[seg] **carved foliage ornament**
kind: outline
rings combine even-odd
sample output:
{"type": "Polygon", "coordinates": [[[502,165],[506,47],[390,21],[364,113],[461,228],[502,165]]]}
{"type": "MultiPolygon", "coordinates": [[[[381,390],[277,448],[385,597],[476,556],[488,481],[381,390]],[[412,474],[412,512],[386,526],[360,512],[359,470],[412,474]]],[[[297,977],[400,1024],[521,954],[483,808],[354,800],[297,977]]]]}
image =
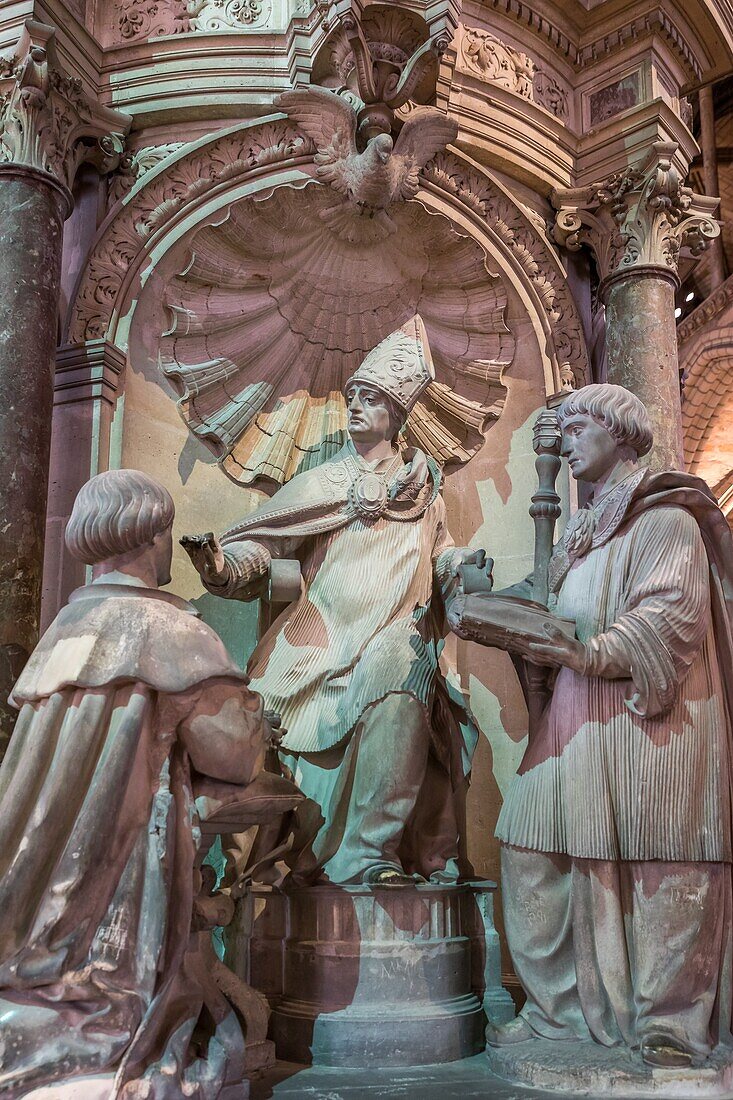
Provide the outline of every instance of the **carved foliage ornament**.
{"type": "Polygon", "coordinates": [[[651,159],[641,169],[632,167],[591,188],[557,190],[552,197],[557,210],[555,236],[558,242],[573,251],[586,244],[594,253],[601,279],[641,266],[654,266],[677,275],[679,255],[683,249],[693,256],[699,255],[720,232],[719,225],[712,216],[717,200],[693,194],[692,189],[683,185],[680,173],[673,161],[678,146],[672,143],[656,142],[651,159]]]}
{"type": "Polygon", "coordinates": [[[460,42],[459,57],[464,68],[477,73],[485,80],[499,85],[518,95],[543,107],[563,121],[569,117],[569,93],[554,76],[546,72],[528,55],[505,44],[489,32],[476,28],[463,27],[460,42]]]}
{"type": "MultiPolygon", "coordinates": [[[[68,342],[77,343],[106,336],[128,272],[141,262],[150,233],[161,229],[180,209],[225,180],[240,181],[269,167],[312,162],[315,149],[310,140],[301,136],[287,120],[280,120],[256,125],[247,124],[186,152],[178,149],[141,179],[108,219],[86,267],[72,308],[68,342]]],[[[587,361],[580,320],[555,252],[527,215],[489,177],[467,165],[453,153],[439,153],[420,175],[423,183],[463,205],[470,213],[482,220],[525,273],[545,313],[552,352],[565,388],[584,384],[587,361]]]]}
{"type": "Polygon", "coordinates": [[[272,5],[262,0],[124,0],[118,18],[118,27],[121,38],[127,42],[162,35],[202,32],[239,31],[264,27],[268,23],[272,5]]]}
{"type": "Polygon", "coordinates": [[[101,107],[86,96],[77,77],[67,76],[58,65],[55,52],[53,27],[27,20],[21,37],[18,58],[4,59],[0,71],[0,80],[7,84],[0,99],[0,162],[24,165],[49,173],[69,190],[81,162],[92,161],[102,173],[111,172],[118,166],[130,120],[124,114],[101,107]]]}
{"type": "Polygon", "coordinates": [[[49,173],[69,190],[79,165],[86,160],[94,162],[101,171],[108,172],[117,167],[124,145],[124,136],[131,120],[120,113],[103,108],[89,100],[82,89],[81,80],[62,73],[55,56],[53,28],[28,20],[20,40],[18,57],[4,63],[0,76],[7,85],[0,101],[0,162],[24,165],[49,173]]]}

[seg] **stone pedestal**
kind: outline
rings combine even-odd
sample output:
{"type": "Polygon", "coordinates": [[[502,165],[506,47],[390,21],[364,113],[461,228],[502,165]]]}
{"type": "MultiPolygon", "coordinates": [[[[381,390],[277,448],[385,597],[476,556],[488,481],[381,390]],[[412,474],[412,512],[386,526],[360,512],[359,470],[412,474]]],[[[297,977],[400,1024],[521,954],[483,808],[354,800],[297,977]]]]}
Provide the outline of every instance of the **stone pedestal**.
{"type": "Polygon", "coordinates": [[[556,1041],[536,1039],[507,1047],[488,1049],[489,1065],[496,1075],[514,1083],[569,1095],[627,1098],[657,1098],[661,1100],[692,1100],[696,1098],[730,1098],[733,1094],[733,1051],[729,1048],[718,1048],[702,1066],[686,1069],[661,1069],[645,1065],[638,1052],[622,1047],[605,1047],[589,1041],[556,1041]]]}
{"type": "Polygon", "coordinates": [[[512,1018],[514,1011],[510,995],[501,987],[499,941],[493,925],[494,882],[453,886],[420,885],[415,887],[315,886],[283,895],[265,887],[255,888],[241,902],[226,935],[228,964],[267,996],[274,1006],[271,1028],[279,1059],[305,1064],[352,1067],[426,1065],[470,1057],[482,1049],[486,1013],[496,1024],[512,1018]]]}

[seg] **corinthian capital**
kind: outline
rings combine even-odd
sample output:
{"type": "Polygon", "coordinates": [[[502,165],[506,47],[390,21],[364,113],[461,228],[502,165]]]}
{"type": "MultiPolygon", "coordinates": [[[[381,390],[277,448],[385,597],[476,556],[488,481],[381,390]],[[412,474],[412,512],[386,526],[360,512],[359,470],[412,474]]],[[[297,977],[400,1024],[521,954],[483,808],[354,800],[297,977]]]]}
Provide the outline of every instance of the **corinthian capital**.
{"type": "Polygon", "coordinates": [[[11,164],[35,169],[49,174],[68,190],[82,161],[93,161],[103,173],[117,168],[124,146],[124,137],[131,123],[128,116],[104,107],[84,93],[80,79],[65,74],[58,63],[54,42],[55,28],[27,19],[18,47],[17,56],[0,62],[0,164],[11,164]]]}
{"type": "Polygon", "coordinates": [[[698,256],[720,232],[720,226],[713,216],[719,199],[696,194],[683,183],[683,177],[674,161],[677,144],[657,141],[653,146],[651,157],[640,167],[631,167],[610,177],[606,182],[582,189],[563,189],[553,192],[553,203],[557,211],[554,233],[556,241],[570,250],[577,250],[585,245],[592,250],[602,279],[639,268],[657,268],[676,278],[681,252],[698,256]]]}

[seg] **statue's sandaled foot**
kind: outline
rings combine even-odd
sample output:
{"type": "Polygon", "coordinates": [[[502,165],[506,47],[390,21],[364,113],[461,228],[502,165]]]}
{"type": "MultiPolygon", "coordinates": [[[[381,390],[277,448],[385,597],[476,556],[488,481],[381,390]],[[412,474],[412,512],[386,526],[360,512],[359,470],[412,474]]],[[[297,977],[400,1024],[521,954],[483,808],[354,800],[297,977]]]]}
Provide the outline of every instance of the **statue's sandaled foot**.
{"type": "Polygon", "coordinates": [[[694,1054],[684,1042],[664,1032],[649,1032],[643,1038],[640,1045],[640,1050],[643,1061],[648,1065],[667,1068],[683,1068],[691,1066],[694,1054]]]}
{"type": "Polygon", "coordinates": [[[497,1047],[512,1045],[538,1039],[538,1035],[522,1017],[519,1016],[507,1023],[500,1025],[494,1025],[489,1023],[486,1029],[486,1041],[490,1046],[497,1047]]]}
{"type": "Polygon", "coordinates": [[[384,867],[368,871],[364,874],[363,879],[364,884],[382,886],[413,886],[419,883],[425,883],[426,880],[420,876],[411,875],[397,868],[384,867]]]}

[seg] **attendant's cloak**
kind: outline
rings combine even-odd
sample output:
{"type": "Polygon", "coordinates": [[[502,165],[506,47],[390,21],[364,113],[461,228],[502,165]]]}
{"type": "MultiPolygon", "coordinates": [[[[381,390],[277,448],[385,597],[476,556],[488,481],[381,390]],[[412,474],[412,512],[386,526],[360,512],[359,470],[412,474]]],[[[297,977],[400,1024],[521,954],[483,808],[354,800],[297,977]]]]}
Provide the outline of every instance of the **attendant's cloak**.
{"type": "Polygon", "coordinates": [[[207,747],[223,737],[233,753],[230,768],[214,767],[214,777],[247,783],[263,760],[262,707],[215,633],[197,619],[195,609],[175,596],[132,586],[96,584],[77,590],[39,643],[14,689],[11,699],[21,710],[0,774],[0,1004],[3,1017],[0,1090],[5,1097],[65,1075],[107,1071],[125,1055],[124,1081],[143,1073],[147,1064],[163,1056],[176,1011],[180,1017],[177,1041],[183,1041],[187,1016],[192,1030],[198,1010],[192,999],[182,1014],[178,982],[191,925],[195,846],[191,762],[206,771],[207,747]]]}

